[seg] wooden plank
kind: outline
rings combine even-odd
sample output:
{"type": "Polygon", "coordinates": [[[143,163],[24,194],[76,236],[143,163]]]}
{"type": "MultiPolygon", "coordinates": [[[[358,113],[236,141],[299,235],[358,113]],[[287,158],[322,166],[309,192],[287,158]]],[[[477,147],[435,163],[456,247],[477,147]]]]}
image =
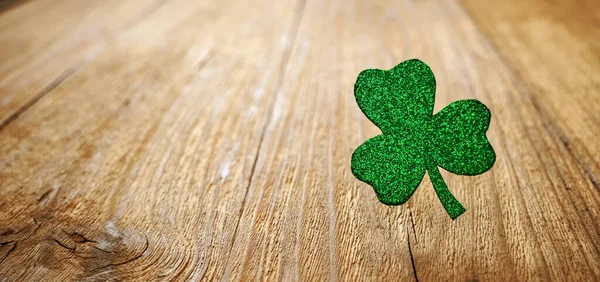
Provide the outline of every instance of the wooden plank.
{"type": "Polygon", "coordinates": [[[509,5],[496,3],[483,9],[479,1],[465,1],[465,6],[506,62],[510,62],[511,71],[521,77],[538,112],[543,116],[545,125],[576,159],[598,191],[600,191],[600,143],[596,140],[600,132],[600,105],[597,101],[600,87],[600,76],[597,75],[600,70],[600,31],[598,24],[600,13],[596,1],[550,1],[513,1],[509,5]]]}
{"type": "Polygon", "coordinates": [[[508,280],[519,278],[526,280],[579,280],[598,276],[599,204],[597,191],[564,145],[554,139],[532,101],[527,98],[527,88],[505,63],[475,26],[469,17],[455,2],[423,1],[330,2],[326,4],[309,1],[282,91],[277,98],[275,112],[266,135],[240,224],[229,265],[235,278],[250,279],[261,277],[305,280],[309,278],[359,280],[371,278],[408,280],[412,275],[421,280],[508,280]],[[491,107],[494,117],[488,134],[499,156],[495,168],[489,173],[475,177],[456,176],[443,172],[444,177],[455,194],[469,210],[455,222],[448,219],[427,178],[405,207],[381,207],[370,187],[355,180],[349,173],[349,156],[357,145],[379,133],[360,113],[353,100],[352,85],[359,71],[370,67],[389,68],[401,61],[413,57],[420,58],[429,63],[437,75],[438,87],[436,111],[455,100],[476,97],[491,107]]]}
{"type": "Polygon", "coordinates": [[[597,136],[600,132],[600,117],[597,113],[600,108],[597,97],[600,81],[597,74],[600,69],[598,62],[600,51],[599,29],[595,28],[600,17],[595,1],[511,1],[487,5],[484,10],[480,2],[467,0],[463,4],[483,34],[489,38],[491,47],[498,53],[511,73],[526,103],[531,104],[530,112],[539,130],[545,133],[542,139],[532,135],[530,139],[535,146],[549,183],[542,187],[548,196],[554,198],[549,202],[559,221],[552,221],[550,215],[542,216],[543,221],[533,222],[540,241],[542,254],[546,259],[547,271],[553,280],[575,279],[582,280],[600,276],[600,210],[599,206],[600,146],[597,136]],[[543,230],[536,225],[546,225],[549,220],[547,236],[542,235],[543,230]]]}
{"type": "Polygon", "coordinates": [[[0,137],[0,182],[3,186],[0,190],[0,277],[12,280],[71,280],[184,279],[214,278],[223,275],[227,254],[230,249],[267,113],[263,108],[272,100],[283,58],[290,46],[281,43],[291,28],[295,3],[286,1],[198,1],[174,0],[161,7],[38,102],[2,130],[0,137]]]}
{"type": "Polygon", "coordinates": [[[245,203],[235,242],[227,264],[226,280],[314,280],[318,281],[339,279],[351,281],[378,280],[392,280],[409,281],[415,279],[408,245],[409,217],[402,209],[384,206],[378,203],[372,190],[356,181],[349,171],[350,156],[354,148],[377,131],[361,115],[354,101],[353,86],[356,75],[366,67],[393,66],[386,53],[379,51],[382,46],[382,37],[376,32],[385,26],[381,21],[388,13],[391,1],[379,1],[375,3],[364,1],[307,1],[281,90],[277,96],[245,203]]]}
{"type": "Polygon", "coordinates": [[[12,121],[21,113],[101,52],[124,32],[132,28],[135,24],[158,8],[162,3],[158,1],[129,0],[125,1],[112,0],[99,2],[90,2],[69,0],[61,1],[38,0],[25,3],[7,11],[0,18],[0,90],[0,129],[12,121]]]}
{"type": "MultiPolygon", "coordinates": [[[[487,103],[494,114],[488,135],[499,157],[493,171],[481,176],[469,178],[443,174],[455,194],[470,210],[455,222],[450,222],[437,216],[444,211],[438,206],[426,206],[437,199],[431,188],[416,192],[417,199],[409,205],[415,216],[417,244],[413,250],[418,274],[426,280],[443,278],[488,280],[492,279],[509,280],[516,278],[527,280],[585,280],[599,275],[598,250],[600,234],[598,227],[599,196],[597,191],[564,145],[553,138],[553,133],[545,126],[546,120],[537,110],[536,102],[528,97],[529,89],[494,50],[462,9],[455,3],[440,5],[424,2],[414,6],[428,7],[413,20],[433,21],[434,18],[445,23],[438,26],[437,32],[430,32],[429,36],[438,39],[432,44],[443,47],[448,67],[437,71],[460,81],[449,93],[450,101],[465,97],[475,97],[487,103]],[[430,232],[433,225],[439,233],[430,232]]],[[[449,83],[438,82],[440,88],[449,83]]]]}
{"type": "Polygon", "coordinates": [[[373,1],[248,1],[240,0],[210,1],[172,0],[154,8],[143,8],[131,0],[121,6],[115,1],[98,2],[88,8],[74,0],[63,0],[58,7],[73,14],[47,34],[35,38],[37,24],[56,20],[64,15],[58,10],[43,15],[42,0],[35,0],[0,15],[0,39],[8,40],[20,34],[5,26],[21,26],[26,47],[21,55],[14,46],[3,50],[0,71],[6,78],[0,98],[38,92],[45,85],[53,85],[41,99],[24,99],[15,107],[23,109],[0,130],[0,279],[17,280],[221,280],[546,280],[592,280],[600,276],[600,205],[598,143],[593,137],[598,132],[597,69],[597,30],[591,29],[599,16],[591,1],[579,0],[581,9],[564,1],[509,2],[381,0],[373,1]],[[469,177],[441,172],[452,192],[468,210],[454,222],[446,215],[427,177],[408,203],[397,208],[380,205],[371,188],[350,175],[350,154],[363,142],[381,132],[358,110],[352,91],[357,74],[365,68],[390,68],[401,61],[417,57],[430,64],[437,78],[436,111],[459,99],[477,98],[490,107],[493,117],[488,136],[498,155],[495,167],[484,175],[469,177]],[[107,34],[83,39],[78,26],[103,27],[107,34]],[[74,56],[39,54],[44,42],[63,47],[57,48],[74,56]],[[120,21],[105,24],[101,19],[114,8],[120,21]],[[569,58],[555,55],[569,52],[569,58]],[[58,74],[58,83],[49,83],[58,74]]]}

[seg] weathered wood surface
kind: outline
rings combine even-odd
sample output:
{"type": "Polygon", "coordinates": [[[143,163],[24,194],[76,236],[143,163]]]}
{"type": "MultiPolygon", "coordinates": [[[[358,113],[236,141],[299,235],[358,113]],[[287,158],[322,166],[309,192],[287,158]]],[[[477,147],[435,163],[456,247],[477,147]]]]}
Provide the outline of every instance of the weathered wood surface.
{"type": "Polygon", "coordinates": [[[0,281],[127,280],[443,280],[598,280],[600,276],[600,138],[600,37],[598,4],[593,1],[440,1],[388,0],[368,1],[262,0],[78,1],[31,0],[2,3],[0,14],[0,281]],[[361,113],[353,98],[353,83],[358,73],[365,68],[390,68],[403,60],[417,57],[430,64],[437,78],[436,112],[455,99],[476,98],[488,105],[494,114],[488,136],[498,155],[496,166],[486,174],[470,177],[442,173],[454,195],[468,210],[454,222],[446,215],[427,177],[406,205],[390,208],[379,203],[370,187],[351,176],[348,162],[354,149],[379,131],[361,113]]]}

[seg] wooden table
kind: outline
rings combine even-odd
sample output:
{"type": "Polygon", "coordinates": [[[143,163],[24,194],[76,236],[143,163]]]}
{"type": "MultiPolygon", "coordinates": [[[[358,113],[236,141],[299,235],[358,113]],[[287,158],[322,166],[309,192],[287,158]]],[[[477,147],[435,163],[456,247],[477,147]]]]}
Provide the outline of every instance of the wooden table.
{"type": "Polygon", "coordinates": [[[258,0],[105,0],[101,1],[61,0],[2,1],[0,16],[0,281],[211,280],[422,280],[499,280],[600,280],[600,3],[596,0],[510,0],[504,1],[380,0],[376,1],[258,0]],[[453,222],[444,211],[427,176],[407,204],[390,208],[378,202],[372,188],[354,178],[350,171],[350,155],[363,142],[380,132],[360,111],[353,97],[353,84],[360,70],[372,68],[388,69],[409,58],[419,58],[430,65],[437,77],[436,112],[455,100],[477,98],[489,106],[493,115],[488,136],[497,153],[496,165],[488,173],[470,178],[441,171],[454,195],[468,210],[453,222]]]}

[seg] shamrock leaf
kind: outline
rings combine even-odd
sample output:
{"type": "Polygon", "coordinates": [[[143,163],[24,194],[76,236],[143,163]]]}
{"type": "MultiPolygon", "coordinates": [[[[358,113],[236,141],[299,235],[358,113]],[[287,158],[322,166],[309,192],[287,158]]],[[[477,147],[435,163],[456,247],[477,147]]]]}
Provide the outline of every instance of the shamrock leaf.
{"type": "Polygon", "coordinates": [[[416,59],[406,61],[387,71],[370,69],[360,73],[355,84],[355,98],[361,110],[373,123],[381,129],[382,134],[367,141],[357,148],[352,156],[351,166],[352,172],[357,178],[373,187],[379,200],[386,205],[401,205],[409,199],[417,188],[427,171],[439,199],[451,218],[455,219],[466,210],[454,197],[449,190],[439,171],[438,166],[453,173],[463,175],[477,175],[489,170],[495,162],[495,154],[485,134],[489,126],[491,114],[488,108],[478,100],[463,100],[452,103],[438,113],[433,115],[436,81],[431,69],[424,63],[416,59]]]}

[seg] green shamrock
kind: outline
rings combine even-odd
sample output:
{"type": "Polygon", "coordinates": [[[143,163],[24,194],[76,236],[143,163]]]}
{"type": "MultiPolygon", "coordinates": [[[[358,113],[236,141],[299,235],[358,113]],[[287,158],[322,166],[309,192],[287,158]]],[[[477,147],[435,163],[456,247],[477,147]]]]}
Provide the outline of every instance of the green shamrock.
{"type": "Polygon", "coordinates": [[[386,205],[400,205],[406,202],[416,190],[427,171],[438,197],[451,218],[455,219],[466,210],[449,190],[439,171],[438,166],[455,174],[466,175],[477,175],[489,170],[495,162],[495,153],[485,134],[490,124],[491,113],[484,104],[476,100],[464,100],[453,102],[436,114],[433,114],[436,83],[430,67],[416,58],[403,62],[390,70],[367,69],[360,73],[355,84],[355,97],[358,105],[368,119],[381,129],[382,134],[370,139],[357,148],[352,156],[351,166],[352,172],[357,178],[373,187],[379,200],[386,205]]]}

